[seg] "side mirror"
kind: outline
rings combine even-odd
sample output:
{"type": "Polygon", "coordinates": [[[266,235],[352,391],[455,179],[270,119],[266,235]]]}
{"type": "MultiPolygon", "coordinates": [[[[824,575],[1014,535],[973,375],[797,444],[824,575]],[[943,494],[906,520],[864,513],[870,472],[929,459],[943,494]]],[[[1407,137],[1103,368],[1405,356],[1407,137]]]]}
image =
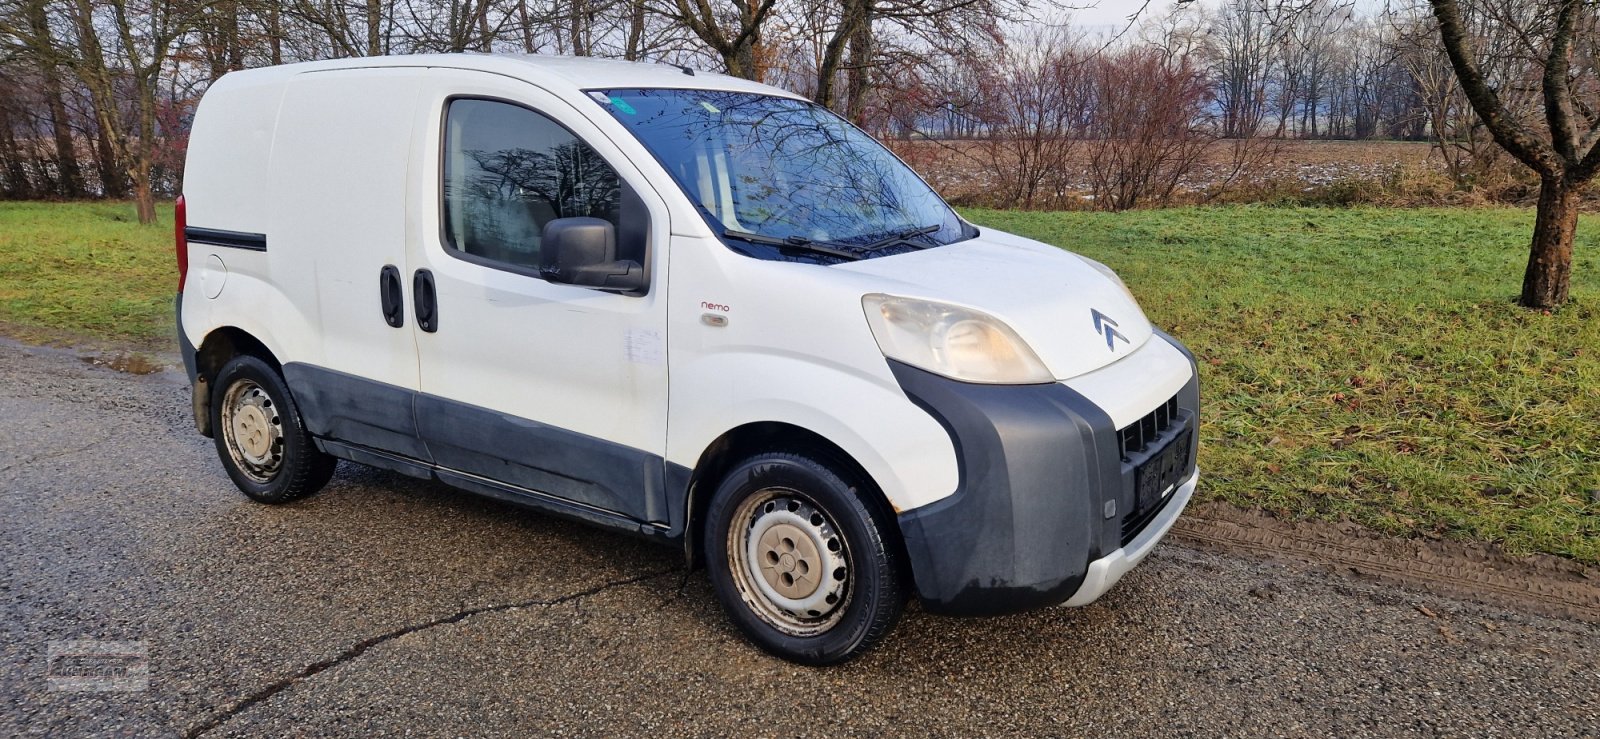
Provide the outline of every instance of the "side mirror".
{"type": "Polygon", "coordinates": [[[616,233],[613,224],[602,219],[587,217],[570,217],[551,220],[543,228],[540,249],[541,274],[549,281],[621,292],[638,293],[647,289],[644,267],[634,260],[616,260],[616,233]]]}

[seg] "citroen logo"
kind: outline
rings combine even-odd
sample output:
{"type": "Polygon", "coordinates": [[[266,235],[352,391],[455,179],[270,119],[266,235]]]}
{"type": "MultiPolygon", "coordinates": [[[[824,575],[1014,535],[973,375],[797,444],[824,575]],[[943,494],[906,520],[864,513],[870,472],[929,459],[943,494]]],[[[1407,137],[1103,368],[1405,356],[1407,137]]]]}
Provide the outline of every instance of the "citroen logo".
{"type": "Polygon", "coordinates": [[[1090,309],[1096,333],[1104,334],[1108,350],[1115,352],[1115,340],[1119,339],[1126,343],[1131,343],[1128,338],[1117,330],[1117,322],[1095,309],[1090,309]]]}

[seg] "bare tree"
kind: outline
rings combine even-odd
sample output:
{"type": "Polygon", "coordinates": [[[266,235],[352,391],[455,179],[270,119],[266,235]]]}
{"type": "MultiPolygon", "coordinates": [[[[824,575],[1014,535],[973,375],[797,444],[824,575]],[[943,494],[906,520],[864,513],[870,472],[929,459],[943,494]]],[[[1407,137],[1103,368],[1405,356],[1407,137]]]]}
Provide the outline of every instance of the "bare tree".
{"type": "MultiPolygon", "coordinates": [[[[24,0],[21,8],[14,2],[0,3],[0,38],[10,38],[15,46],[28,50],[42,69],[71,72],[89,100],[103,193],[110,197],[122,194],[124,179],[132,185],[140,221],[148,224],[156,219],[152,176],[161,146],[168,137],[160,122],[163,89],[172,89],[162,78],[179,42],[192,32],[213,0],[184,3],[150,0],[24,0]]],[[[58,148],[76,152],[64,104],[51,112],[58,148]]]]}
{"type": "Polygon", "coordinates": [[[1313,0],[1294,20],[1292,27],[1293,43],[1301,49],[1298,55],[1301,67],[1297,75],[1300,82],[1299,118],[1298,129],[1301,134],[1316,138],[1323,134],[1321,124],[1331,84],[1332,70],[1336,60],[1337,44],[1346,33],[1352,19],[1349,9],[1332,0],[1313,0]]]}
{"type": "Polygon", "coordinates": [[[1594,178],[1600,164],[1600,71],[1596,65],[1600,15],[1593,0],[1552,0],[1531,3],[1514,0],[1482,0],[1479,9],[1515,31],[1518,41],[1516,53],[1523,57],[1528,68],[1539,70],[1542,116],[1529,115],[1508,106],[1499,88],[1516,79],[1495,79],[1487,73],[1479,41],[1469,36],[1460,0],[1429,0],[1444,46],[1466,98],[1498,144],[1539,175],[1541,183],[1534,231],[1519,304],[1532,308],[1554,308],[1568,301],[1579,192],[1594,178]]]}
{"type": "Polygon", "coordinates": [[[765,70],[760,61],[758,50],[762,40],[762,31],[773,10],[776,0],[732,0],[728,6],[713,6],[711,0],[673,0],[671,5],[656,8],[656,12],[668,17],[687,28],[717,55],[729,75],[755,80],[763,80],[765,70]]]}
{"type": "Polygon", "coordinates": [[[1379,19],[1367,19],[1353,29],[1348,50],[1347,66],[1343,75],[1347,81],[1347,105],[1349,120],[1349,136],[1358,139],[1372,138],[1381,131],[1386,113],[1395,107],[1393,99],[1403,97],[1407,84],[1402,66],[1403,39],[1392,24],[1379,19]]]}
{"type": "Polygon", "coordinates": [[[1149,203],[1166,204],[1216,139],[1200,127],[1210,95],[1207,82],[1186,57],[1168,57],[1155,48],[1131,48],[1100,56],[1093,66],[1094,101],[1087,132],[1088,179],[1096,209],[1125,210],[1149,203]]]}
{"type": "Polygon", "coordinates": [[[157,124],[161,75],[176,46],[196,25],[210,5],[203,3],[181,5],[154,0],[70,0],[63,8],[76,36],[70,52],[62,50],[93,101],[94,112],[104,140],[132,186],[139,222],[152,223],[156,219],[152,173],[161,139],[157,124]]]}
{"type": "Polygon", "coordinates": [[[978,155],[997,178],[996,200],[1003,206],[1032,208],[1046,200],[1053,202],[1065,194],[1071,177],[1080,169],[1073,160],[1095,96],[1091,66],[1095,57],[1069,30],[1035,29],[1012,38],[1009,47],[989,63],[991,72],[982,80],[979,107],[987,136],[977,149],[978,155]]]}
{"type": "Polygon", "coordinates": [[[1257,134],[1268,110],[1270,85],[1269,77],[1278,63],[1279,35],[1266,11],[1247,0],[1228,0],[1216,11],[1207,33],[1207,48],[1217,86],[1223,136],[1230,138],[1247,138],[1257,134]]]}
{"type": "Polygon", "coordinates": [[[17,128],[16,119],[21,112],[12,104],[20,99],[18,82],[0,74],[0,122],[0,193],[9,198],[20,199],[32,198],[36,195],[35,182],[28,163],[36,159],[26,154],[22,143],[18,141],[15,132],[17,128]]]}
{"type": "MultiPolygon", "coordinates": [[[[1503,160],[1504,151],[1496,144],[1462,92],[1447,54],[1438,42],[1435,21],[1428,15],[1410,14],[1394,20],[1394,47],[1399,64],[1403,65],[1421,102],[1419,114],[1425,118],[1434,148],[1456,187],[1469,190],[1503,160]]],[[[1479,14],[1470,14],[1466,20],[1485,47],[1501,50],[1484,55],[1496,65],[1491,74],[1502,79],[1521,78],[1517,84],[1501,86],[1502,102],[1512,109],[1531,112],[1537,104],[1538,90],[1526,70],[1511,62],[1514,56],[1502,53],[1514,40],[1504,27],[1491,22],[1479,14]]]]}
{"type": "Polygon", "coordinates": [[[58,193],[69,198],[83,195],[83,183],[69,119],[64,101],[61,73],[62,60],[57,53],[54,33],[49,26],[49,18],[44,0],[26,0],[23,4],[30,33],[37,41],[31,46],[40,75],[41,86],[53,140],[59,173],[58,193]]]}

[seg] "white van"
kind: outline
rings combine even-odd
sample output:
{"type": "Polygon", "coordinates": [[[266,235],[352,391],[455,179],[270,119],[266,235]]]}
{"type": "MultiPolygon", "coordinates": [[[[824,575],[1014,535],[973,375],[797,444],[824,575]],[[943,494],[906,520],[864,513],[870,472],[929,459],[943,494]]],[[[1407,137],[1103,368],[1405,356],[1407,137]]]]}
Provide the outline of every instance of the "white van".
{"type": "Polygon", "coordinates": [[[826,109],[777,88],[672,66],[533,56],[445,55],[339,60],[230,73],[212,86],[196,111],[178,214],[179,326],[197,423],[244,494],[264,503],[291,502],[325,485],[338,458],[375,466],[680,546],[692,565],[703,563],[731,619],[762,649],[805,664],[837,663],[869,647],[889,631],[912,593],[933,613],[980,615],[1092,602],[1149,553],[1172,525],[1196,488],[1197,372],[1185,348],[1150,325],[1127,289],[1107,267],[1063,250],[967,223],[898,158],[826,109]]]}

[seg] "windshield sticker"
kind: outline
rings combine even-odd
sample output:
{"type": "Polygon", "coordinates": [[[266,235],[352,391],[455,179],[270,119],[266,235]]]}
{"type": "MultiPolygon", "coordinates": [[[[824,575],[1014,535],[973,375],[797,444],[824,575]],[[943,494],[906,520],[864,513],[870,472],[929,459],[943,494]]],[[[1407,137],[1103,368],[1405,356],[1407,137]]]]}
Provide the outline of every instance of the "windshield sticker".
{"type": "Polygon", "coordinates": [[[623,99],[615,97],[610,97],[609,102],[615,109],[624,114],[632,116],[637,113],[636,109],[623,99]]]}
{"type": "Polygon", "coordinates": [[[709,102],[703,100],[699,101],[699,105],[712,114],[720,114],[721,110],[709,102]]]}
{"type": "Polygon", "coordinates": [[[589,91],[588,94],[592,99],[599,103],[604,105],[610,103],[610,98],[606,93],[599,91],[589,91]]]}

